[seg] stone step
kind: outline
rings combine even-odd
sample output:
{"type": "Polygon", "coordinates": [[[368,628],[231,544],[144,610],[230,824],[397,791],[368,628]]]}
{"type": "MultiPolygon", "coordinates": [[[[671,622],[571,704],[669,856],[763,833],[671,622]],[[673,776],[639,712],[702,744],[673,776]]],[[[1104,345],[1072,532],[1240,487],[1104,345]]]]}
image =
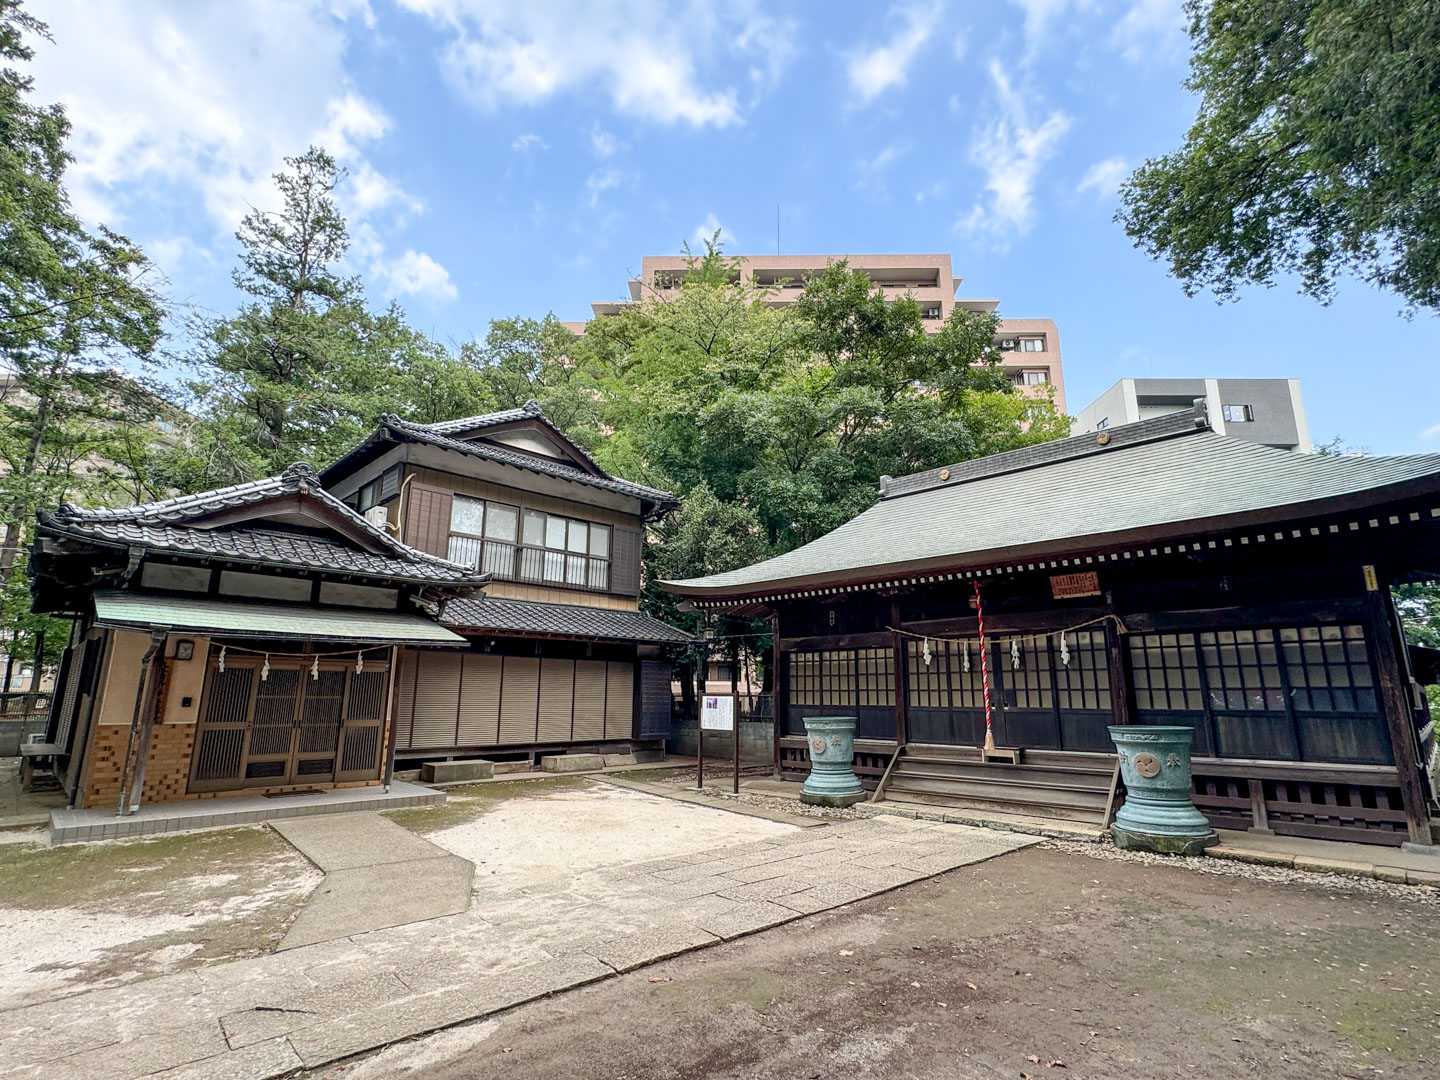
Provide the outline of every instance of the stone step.
{"type": "Polygon", "coordinates": [[[483,759],[464,760],[423,763],[421,767],[421,780],[425,783],[442,784],[492,778],[496,770],[495,762],[483,759]]]}
{"type": "Polygon", "coordinates": [[[561,773],[572,773],[598,771],[606,766],[605,755],[593,753],[574,753],[576,754],[548,755],[540,757],[540,768],[542,772],[561,773]]]}

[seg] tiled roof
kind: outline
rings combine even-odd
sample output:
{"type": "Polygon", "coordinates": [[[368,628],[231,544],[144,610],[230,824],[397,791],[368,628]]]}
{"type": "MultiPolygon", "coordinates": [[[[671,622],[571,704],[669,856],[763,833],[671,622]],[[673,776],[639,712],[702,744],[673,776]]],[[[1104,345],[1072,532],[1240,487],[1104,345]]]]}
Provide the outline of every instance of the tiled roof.
{"type": "Polygon", "coordinates": [[[1276,449],[1211,431],[1202,409],[1092,433],[885,482],[880,502],[822,538],[781,556],[722,574],[663,584],[674,593],[703,597],[736,597],[843,580],[864,581],[912,570],[977,568],[1038,555],[1082,551],[1135,536],[1156,537],[1217,530],[1292,508],[1297,513],[1324,513],[1326,500],[1382,501],[1394,486],[1420,480],[1440,488],[1440,455],[1381,457],[1323,456],[1276,449]]]}
{"type": "Polygon", "coordinates": [[[388,414],[383,418],[382,427],[406,439],[426,443],[448,450],[477,457],[633,497],[662,506],[675,505],[677,501],[672,493],[613,477],[602,472],[598,475],[573,465],[546,459],[489,443],[458,440],[435,431],[433,425],[416,424],[388,414]]]}
{"type": "Polygon", "coordinates": [[[422,426],[439,435],[452,435],[462,432],[481,430],[485,428],[532,419],[544,420],[541,408],[535,400],[531,399],[519,408],[417,426],[422,426]]]}
{"type": "Polygon", "coordinates": [[[486,578],[468,568],[412,548],[370,522],[324,490],[312,468],[302,463],[290,466],[282,475],[205,492],[121,508],[81,508],[65,504],[52,513],[40,512],[40,524],[49,530],[114,544],[132,545],[274,566],[305,566],[352,574],[416,581],[470,585],[480,585],[486,578]],[[295,493],[313,498],[375,540],[382,551],[374,552],[311,536],[241,523],[234,527],[205,528],[202,520],[218,511],[295,493]]]}
{"type": "Polygon", "coordinates": [[[441,622],[458,629],[523,633],[574,638],[640,642],[651,644],[683,644],[692,640],[690,635],[643,612],[534,602],[487,596],[454,600],[445,607],[441,622]]]}

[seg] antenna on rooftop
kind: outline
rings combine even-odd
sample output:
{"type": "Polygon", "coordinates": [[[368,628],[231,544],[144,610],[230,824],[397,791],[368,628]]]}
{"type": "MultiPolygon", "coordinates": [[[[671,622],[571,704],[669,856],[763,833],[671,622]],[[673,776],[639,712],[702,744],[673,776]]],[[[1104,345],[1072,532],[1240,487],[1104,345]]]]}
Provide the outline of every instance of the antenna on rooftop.
{"type": "Polygon", "coordinates": [[[776,217],[776,255],[780,255],[780,205],[777,200],[776,217]]]}

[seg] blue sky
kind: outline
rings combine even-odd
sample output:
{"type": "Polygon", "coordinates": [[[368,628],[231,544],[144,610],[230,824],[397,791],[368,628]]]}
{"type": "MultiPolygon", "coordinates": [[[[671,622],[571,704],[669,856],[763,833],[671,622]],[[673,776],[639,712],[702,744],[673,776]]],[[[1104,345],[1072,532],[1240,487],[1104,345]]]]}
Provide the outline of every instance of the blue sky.
{"type": "Polygon", "coordinates": [[[398,298],[418,326],[456,343],[484,333],[490,318],[520,315],[586,318],[590,301],[620,298],[642,255],[669,253],[719,227],[735,253],[763,253],[782,252],[950,252],[965,295],[1000,298],[1002,314],[1057,320],[1072,412],[1122,376],[1300,377],[1314,439],[1336,436],[1379,453],[1440,452],[1440,322],[1427,314],[1405,321],[1397,299],[1348,280],[1328,309],[1281,285],[1224,305],[1184,293],[1112,223],[1116,187],[1130,167],[1177,146],[1196,106],[1181,84],[1189,51],[1177,0],[927,0],[898,4],[517,0],[52,0],[32,6],[56,36],[34,63],[39,98],[65,102],[75,126],[71,195],[85,216],[138,238],[167,275],[174,298],[222,313],[233,309],[234,226],[251,205],[274,205],[268,174],[314,140],[338,155],[352,174],[342,197],[354,233],[350,261],[377,304],[398,298]]]}

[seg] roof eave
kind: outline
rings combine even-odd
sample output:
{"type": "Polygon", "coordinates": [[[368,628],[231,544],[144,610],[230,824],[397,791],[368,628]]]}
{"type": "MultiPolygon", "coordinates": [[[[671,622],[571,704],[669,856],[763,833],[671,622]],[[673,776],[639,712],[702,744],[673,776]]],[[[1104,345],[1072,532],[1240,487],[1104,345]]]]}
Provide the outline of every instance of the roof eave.
{"type": "Polygon", "coordinates": [[[1435,491],[1437,478],[1427,477],[1355,493],[1232,514],[1037,543],[886,564],[730,586],[696,586],[688,583],[702,579],[657,582],[665,591],[677,596],[747,605],[777,594],[855,586],[872,587],[922,574],[973,572],[1032,559],[1080,556],[1133,543],[1171,540],[1198,534],[1218,533],[1284,519],[1306,518],[1350,511],[1435,491]]]}

